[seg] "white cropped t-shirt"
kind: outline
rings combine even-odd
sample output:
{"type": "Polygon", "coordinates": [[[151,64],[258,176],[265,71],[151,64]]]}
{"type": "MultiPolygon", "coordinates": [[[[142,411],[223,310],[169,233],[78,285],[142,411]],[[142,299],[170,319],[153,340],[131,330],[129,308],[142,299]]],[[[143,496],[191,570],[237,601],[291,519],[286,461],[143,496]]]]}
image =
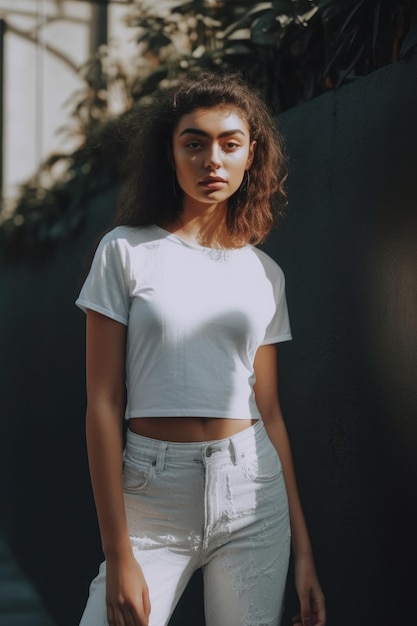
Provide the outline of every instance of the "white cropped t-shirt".
{"type": "Polygon", "coordinates": [[[126,384],[127,390],[126,419],[144,417],[194,416],[245,419],[259,419],[253,388],[255,378],[253,366],[255,354],[259,346],[291,339],[283,272],[267,254],[253,246],[230,250],[211,249],[184,240],[156,226],[141,227],[119,226],[105,235],[98,246],[89,272],[76,303],[82,310],[92,309],[127,326],[126,384]]]}

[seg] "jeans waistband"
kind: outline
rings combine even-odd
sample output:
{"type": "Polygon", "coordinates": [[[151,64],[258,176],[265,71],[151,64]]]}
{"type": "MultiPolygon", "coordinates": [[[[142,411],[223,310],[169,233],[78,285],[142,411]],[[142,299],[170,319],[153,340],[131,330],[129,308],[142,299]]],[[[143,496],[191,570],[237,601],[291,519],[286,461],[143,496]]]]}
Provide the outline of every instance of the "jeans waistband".
{"type": "Polygon", "coordinates": [[[223,439],[198,442],[167,442],[139,435],[127,430],[125,454],[132,458],[151,458],[157,467],[163,467],[166,462],[184,463],[191,462],[202,462],[206,464],[213,457],[228,455],[234,464],[238,463],[240,458],[251,449],[255,449],[267,435],[262,420],[258,420],[255,424],[234,435],[223,439]]]}

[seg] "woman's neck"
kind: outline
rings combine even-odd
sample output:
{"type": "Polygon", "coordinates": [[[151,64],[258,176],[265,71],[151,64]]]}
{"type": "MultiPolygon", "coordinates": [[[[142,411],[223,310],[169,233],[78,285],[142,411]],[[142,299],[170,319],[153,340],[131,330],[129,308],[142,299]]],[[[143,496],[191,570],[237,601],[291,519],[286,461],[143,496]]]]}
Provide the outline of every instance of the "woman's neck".
{"type": "Polygon", "coordinates": [[[226,221],[227,207],[222,207],[218,206],[211,208],[206,206],[203,211],[184,209],[176,221],[162,225],[166,230],[186,240],[203,246],[215,248],[231,248],[236,247],[231,238],[227,228],[226,221]]]}

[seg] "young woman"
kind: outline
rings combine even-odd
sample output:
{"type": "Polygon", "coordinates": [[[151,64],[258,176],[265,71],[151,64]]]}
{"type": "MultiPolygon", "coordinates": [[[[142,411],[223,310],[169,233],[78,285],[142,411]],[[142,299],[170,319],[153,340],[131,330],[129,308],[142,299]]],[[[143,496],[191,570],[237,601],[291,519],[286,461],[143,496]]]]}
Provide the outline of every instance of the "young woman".
{"type": "Polygon", "coordinates": [[[127,157],[127,168],[114,227],[102,238],[77,303],[87,314],[87,441],[90,469],[105,559],[92,585],[80,626],[165,626],[195,569],[203,568],[206,626],[278,626],[281,618],[291,542],[301,611],[293,623],[304,626],[325,625],[325,601],[315,570],[311,545],[298,493],[288,438],[278,399],[276,343],[291,339],[282,271],[273,260],[254,245],[264,240],[275,223],[276,208],[284,199],[285,160],[282,140],[264,103],[239,77],[206,73],[159,92],[141,117],[127,157]],[[128,422],[125,443],[123,436],[123,416],[128,422]]]}

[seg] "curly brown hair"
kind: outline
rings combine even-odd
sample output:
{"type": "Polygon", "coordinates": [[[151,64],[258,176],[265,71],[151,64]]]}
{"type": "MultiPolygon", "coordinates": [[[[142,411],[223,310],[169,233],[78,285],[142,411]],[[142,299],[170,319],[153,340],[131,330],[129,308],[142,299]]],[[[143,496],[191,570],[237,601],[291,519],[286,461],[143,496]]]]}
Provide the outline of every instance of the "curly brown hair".
{"type": "Polygon", "coordinates": [[[122,183],[113,226],[125,224],[135,226],[155,224],[162,226],[175,220],[180,215],[182,207],[182,194],[172,170],[172,136],[180,118],[198,108],[225,107],[236,111],[248,125],[251,141],[256,141],[256,149],[249,176],[245,178],[239,189],[229,198],[227,210],[227,228],[231,241],[237,245],[244,243],[258,244],[262,242],[276,224],[286,205],[286,195],[284,184],[287,174],[287,161],[283,138],[269,109],[256,90],[245,82],[239,73],[217,73],[208,71],[194,76],[190,75],[175,86],[158,90],[154,95],[151,102],[140,110],[132,119],[131,129],[132,135],[121,170],[122,183]]]}

